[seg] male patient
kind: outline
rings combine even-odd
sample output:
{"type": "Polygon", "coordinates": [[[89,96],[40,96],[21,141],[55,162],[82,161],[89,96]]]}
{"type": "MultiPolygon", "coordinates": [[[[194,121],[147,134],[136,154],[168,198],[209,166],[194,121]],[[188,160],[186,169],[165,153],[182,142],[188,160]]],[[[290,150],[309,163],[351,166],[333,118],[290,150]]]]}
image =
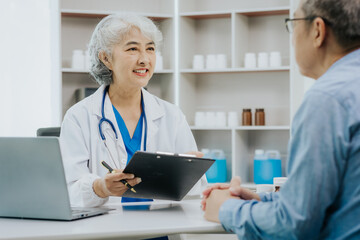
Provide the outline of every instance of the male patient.
{"type": "Polygon", "coordinates": [[[239,239],[360,239],[360,0],[301,0],[293,19],[287,20],[287,28],[293,35],[296,59],[302,74],[317,80],[310,90],[305,94],[304,100],[293,120],[289,149],[288,170],[288,180],[279,192],[259,195],[240,187],[240,178],[234,178],[229,185],[216,185],[204,191],[203,208],[205,212],[205,218],[211,221],[220,221],[226,230],[237,234],[239,239]]]}

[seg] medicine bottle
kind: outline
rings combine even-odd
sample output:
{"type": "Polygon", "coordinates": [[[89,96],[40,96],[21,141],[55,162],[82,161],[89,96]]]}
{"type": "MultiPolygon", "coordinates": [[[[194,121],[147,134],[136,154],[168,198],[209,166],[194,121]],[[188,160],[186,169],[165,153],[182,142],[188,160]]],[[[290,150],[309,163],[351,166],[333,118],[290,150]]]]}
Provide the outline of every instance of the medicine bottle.
{"type": "Polygon", "coordinates": [[[275,192],[281,191],[280,190],[280,189],[287,180],[287,177],[277,177],[273,178],[274,188],[275,186],[275,192]]]}
{"type": "Polygon", "coordinates": [[[252,116],[251,109],[246,109],[248,108],[244,109],[243,108],[242,117],[242,125],[244,126],[248,126],[252,125],[252,116]]]}
{"type": "Polygon", "coordinates": [[[84,55],[83,51],[79,49],[75,49],[74,51],[73,49],[72,60],[72,68],[77,69],[84,69],[85,67],[85,62],[84,55]]]}
{"type": "Polygon", "coordinates": [[[265,113],[263,108],[258,108],[257,110],[256,108],[255,115],[255,125],[260,126],[264,126],[265,124],[265,113]]]}

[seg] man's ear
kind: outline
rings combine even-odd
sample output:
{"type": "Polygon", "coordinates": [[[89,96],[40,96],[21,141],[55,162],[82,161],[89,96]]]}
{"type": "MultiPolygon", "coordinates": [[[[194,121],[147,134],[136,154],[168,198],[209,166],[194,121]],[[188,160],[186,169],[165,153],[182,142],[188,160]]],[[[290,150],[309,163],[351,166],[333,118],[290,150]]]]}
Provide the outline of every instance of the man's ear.
{"type": "Polygon", "coordinates": [[[99,56],[98,56],[99,58],[102,62],[108,69],[113,70],[112,67],[112,65],[110,59],[104,51],[100,51],[102,52],[99,52],[99,56]]]}
{"type": "Polygon", "coordinates": [[[319,17],[318,17],[314,19],[313,24],[313,41],[314,47],[319,48],[324,45],[326,34],[327,34],[326,29],[326,25],[323,19],[319,17]]]}

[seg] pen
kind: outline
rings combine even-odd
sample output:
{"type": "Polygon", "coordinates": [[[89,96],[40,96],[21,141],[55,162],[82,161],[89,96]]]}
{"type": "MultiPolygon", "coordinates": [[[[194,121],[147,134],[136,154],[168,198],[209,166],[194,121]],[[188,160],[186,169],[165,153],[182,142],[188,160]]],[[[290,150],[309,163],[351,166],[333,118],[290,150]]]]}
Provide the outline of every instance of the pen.
{"type": "MultiPolygon", "coordinates": [[[[122,179],[119,181],[122,183],[133,192],[136,193],[135,189],[126,181],[127,180],[122,179]]],[[[114,171],[105,161],[102,161],[101,164],[111,173],[115,172],[114,171]]]]}

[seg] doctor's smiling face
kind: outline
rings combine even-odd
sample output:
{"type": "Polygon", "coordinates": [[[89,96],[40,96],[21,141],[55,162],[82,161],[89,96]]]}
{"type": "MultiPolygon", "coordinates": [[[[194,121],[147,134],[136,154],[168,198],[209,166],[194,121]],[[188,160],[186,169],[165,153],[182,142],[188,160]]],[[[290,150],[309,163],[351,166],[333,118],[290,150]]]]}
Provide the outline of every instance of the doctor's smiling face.
{"type": "Polygon", "coordinates": [[[112,56],[108,57],[103,54],[100,57],[102,61],[112,72],[113,82],[111,83],[124,89],[133,90],[137,90],[147,85],[151,77],[152,77],[156,61],[155,49],[155,45],[153,41],[142,34],[138,28],[134,27],[125,35],[122,41],[114,46],[112,52],[112,56]]]}

